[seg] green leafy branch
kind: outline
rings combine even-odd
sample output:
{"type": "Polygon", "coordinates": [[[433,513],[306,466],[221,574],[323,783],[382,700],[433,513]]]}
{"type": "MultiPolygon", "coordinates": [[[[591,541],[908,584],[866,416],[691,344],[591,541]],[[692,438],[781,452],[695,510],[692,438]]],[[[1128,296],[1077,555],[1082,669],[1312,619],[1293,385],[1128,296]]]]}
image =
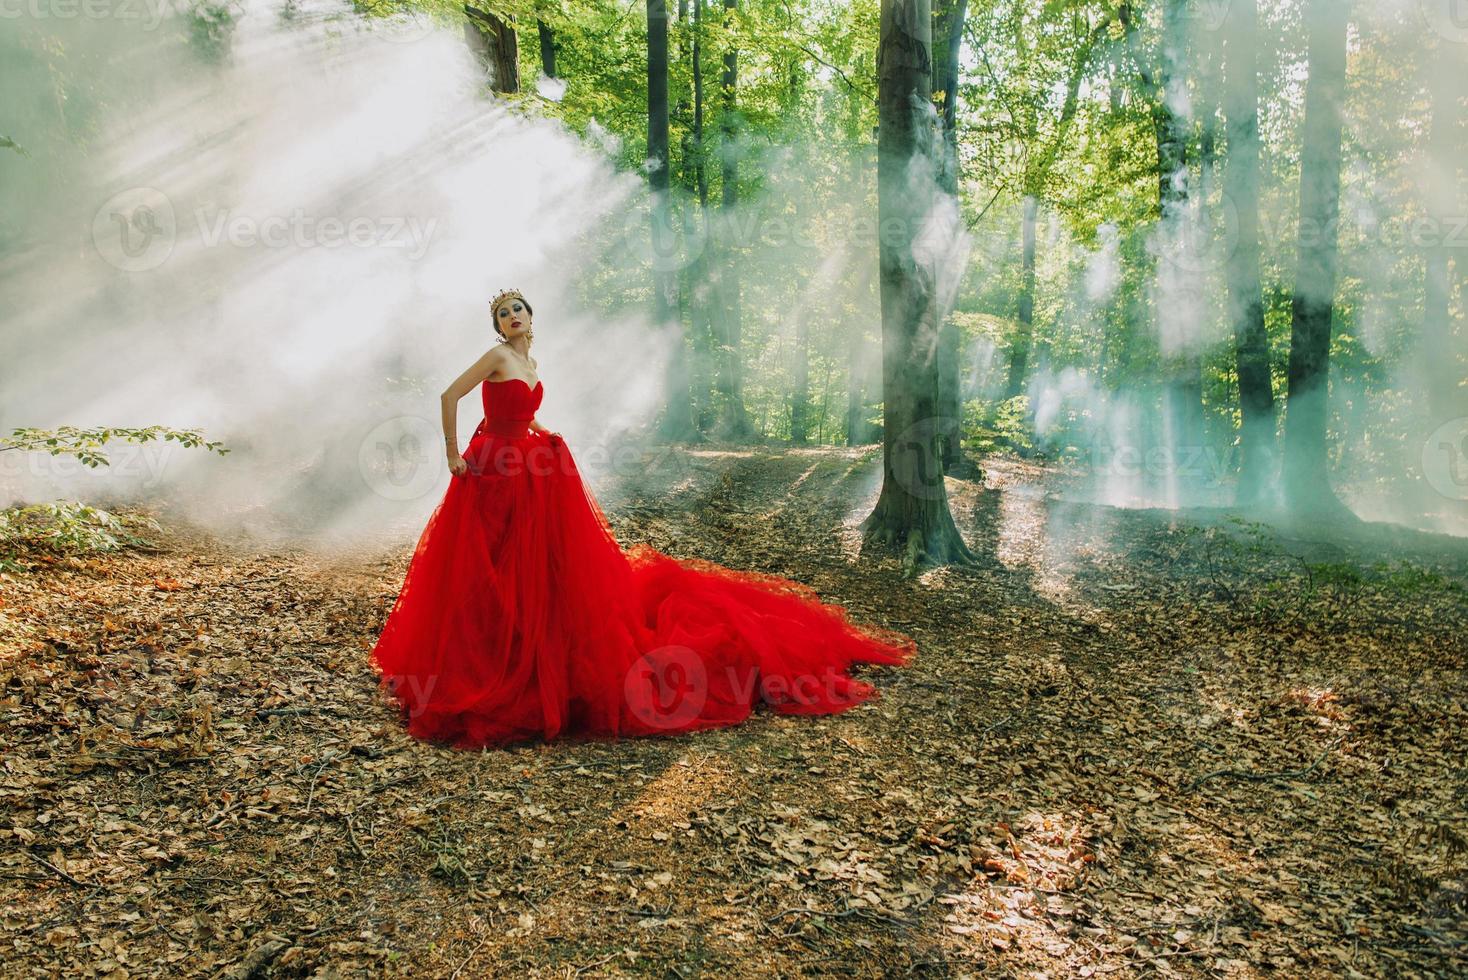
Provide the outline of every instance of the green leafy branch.
{"type": "Polygon", "coordinates": [[[83,428],[64,426],[52,430],[31,428],[17,428],[8,436],[0,436],[0,451],[46,452],[53,456],[69,455],[90,467],[110,464],[102,448],[109,441],[140,443],[159,441],[176,442],[187,448],[200,448],[222,455],[230,451],[220,442],[206,441],[199,429],[175,429],[159,425],[140,428],[108,427],[83,428]]]}
{"type": "Polygon", "coordinates": [[[57,501],[0,510],[0,570],[18,570],[22,567],[12,559],[17,552],[41,550],[62,554],[110,552],[126,547],[146,546],[148,542],[134,531],[142,530],[161,531],[159,524],[144,515],[116,514],[75,501],[57,501]]]}

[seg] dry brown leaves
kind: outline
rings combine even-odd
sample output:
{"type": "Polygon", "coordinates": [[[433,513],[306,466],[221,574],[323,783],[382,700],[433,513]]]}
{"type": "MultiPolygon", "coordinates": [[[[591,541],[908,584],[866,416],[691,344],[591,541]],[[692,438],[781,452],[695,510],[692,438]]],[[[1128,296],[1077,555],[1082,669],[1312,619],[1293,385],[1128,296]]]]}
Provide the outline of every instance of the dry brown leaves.
{"type": "Polygon", "coordinates": [[[1459,975],[1468,965],[1462,564],[1434,557],[1429,570],[1373,570],[1370,554],[1318,549],[1227,524],[1204,527],[1042,498],[1025,466],[995,460],[987,489],[951,480],[956,515],[986,564],[901,583],[890,563],[853,563],[850,532],[877,488],[863,452],[818,449],[691,453],[604,498],[624,541],[796,577],[865,619],[914,632],[922,653],[910,668],[868,670],[881,699],[833,719],[760,716],[737,728],[685,737],[463,753],[411,741],[378,693],[365,656],[399,581],[409,542],[381,554],[334,555],[240,547],[175,524],[159,553],[49,562],[0,583],[0,972],[9,975],[351,976],[892,975],[1459,975]]]}

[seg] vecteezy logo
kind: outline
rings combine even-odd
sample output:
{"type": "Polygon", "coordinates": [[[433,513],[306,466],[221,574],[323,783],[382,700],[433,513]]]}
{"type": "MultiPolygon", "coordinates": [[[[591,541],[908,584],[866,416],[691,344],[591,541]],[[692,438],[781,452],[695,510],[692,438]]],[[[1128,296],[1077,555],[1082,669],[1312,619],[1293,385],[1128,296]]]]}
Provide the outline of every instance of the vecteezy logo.
{"type": "Polygon", "coordinates": [[[1200,25],[1203,30],[1217,31],[1226,23],[1232,0],[1188,0],[1181,5],[1183,17],[1200,25]]]}
{"type": "Polygon", "coordinates": [[[1422,16],[1428,27],[1450,42],[1461,43],[1468,43],[1468,0],[1419,0],[1419,6],[1422,16]]]}
{"type": "MultiPolygon", "coordinates": [[[[616,220],[619,226],[614,229],[617,246],[639,261],[647,263],[654,271],[667,272],[680,270],[694,263],[708,246],[708,228],[701,222],[686,223],[678,215],[670,202],[656,208],[652,200],[644,198],[638,202],[625,206],[616,220]]],[[[656,166],[655,161],[648,159],[647,167],[656,166]]]]}
{"type": "Polygon", "coordinates": [[[365,482],[375,493],[389,500],[402,501],[415,499],[430,491],[436,484],[441,471],[440,457],[430,450],[440,439],[437,428],[426,419],[412,416],[401,416],[381,423],[370,431],[360,444],[358,460],[359,470],[365,482]]]}
{"type": "Polygon", "coordinates": [[[676,729],[696,719],[702,711],[708,697],[708,676],[703,660],[692,648],[670,644],[645,653],[629,669],[624,680],[625,699],[632,713],[640,720],[652,728],[667,730],[676,729]]]}
{"type": "Polygon", "coordinates": [[[116,268],[131,272],[145,271],[158,267],[170,256],[176,242],[177,230],[174,208],[167,196],[152,187],[139,187],[120,192],[107,200],[96,212],[92,224],[92,240],[101,257],[116,268]]]}
{"type": "Polygon", "coordinates": [[[1203,273],[1214,268],[1221,268],[1238,247],[1240,232],[1240,214],[1230,196],[1225,193],[1215,210],[1206,214],[1199,207],[1189,206],[1178,212],[1171,212],[1153,239],[1152,246],[1169,263],[1187,273],[1203,273]]]}
{"type": "Polygon", "coordinates": [[[429,700],[438,680],[438,675],[402,675],[391,674],[382,676],[382,685],[395,697],[409,718],[416,719],[426,710],[429,700]]]}
{"type": "Polygon", "coordinates": [[[925,500],[943,499],[946,495],[941,451],[942,439],[959,429],[959,420],[951,416],[925,416],[900,431],[893,440],[894,453],[903,459],[893,470],[893,476],[904,490],[914,497],[925,500]]]}
{"type": "Polygon", "coordinates": [[[1440,426],[1429,435],[1422,448],[1421,460],[1424,477],[1432,488],[1444,497],[1453,500],[1468,500],[1468,416],[1454,419],[1440,426]]]}

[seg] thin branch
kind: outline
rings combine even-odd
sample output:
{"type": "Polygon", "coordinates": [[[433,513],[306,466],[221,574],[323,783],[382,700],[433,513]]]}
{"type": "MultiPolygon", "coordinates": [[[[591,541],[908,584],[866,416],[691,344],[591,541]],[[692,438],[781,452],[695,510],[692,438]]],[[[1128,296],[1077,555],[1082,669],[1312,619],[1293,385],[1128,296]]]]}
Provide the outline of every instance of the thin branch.
{"type": "Polygon", "coordinates": [[[23,854],[69,883],[77,887],[88,888],[96,887],[94,884],[82,881],[28,850],[22,849],[23,854]]]}
{"type": "Polygon", "coordinates": [[[1195,779],[1190,785],[1189,789],[1195,789],[1204,782],[1215,777],[1227,777],[1253,781],[1269,781],[1277,779],[1301,779],[1313,772],[1328,755],[1343,742],[1343,737],[1337,739],[1323,750],[1310,766],[1302,770],[1266,773],[1246,772],[1228,769],[1216,770],[1195,779]]]}

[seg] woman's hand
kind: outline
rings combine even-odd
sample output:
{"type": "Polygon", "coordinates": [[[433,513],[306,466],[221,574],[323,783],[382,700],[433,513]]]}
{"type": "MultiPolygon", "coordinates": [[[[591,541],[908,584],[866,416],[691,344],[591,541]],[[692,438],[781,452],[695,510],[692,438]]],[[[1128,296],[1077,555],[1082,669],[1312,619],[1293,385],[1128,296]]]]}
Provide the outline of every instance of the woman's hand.
{"type": "Polygon", "coordinates": [[[468,470],[467,462],[461,456],[451,453],[448,456],[448,464],[451,475],[455,477],[465,475],[468,470]]]}

